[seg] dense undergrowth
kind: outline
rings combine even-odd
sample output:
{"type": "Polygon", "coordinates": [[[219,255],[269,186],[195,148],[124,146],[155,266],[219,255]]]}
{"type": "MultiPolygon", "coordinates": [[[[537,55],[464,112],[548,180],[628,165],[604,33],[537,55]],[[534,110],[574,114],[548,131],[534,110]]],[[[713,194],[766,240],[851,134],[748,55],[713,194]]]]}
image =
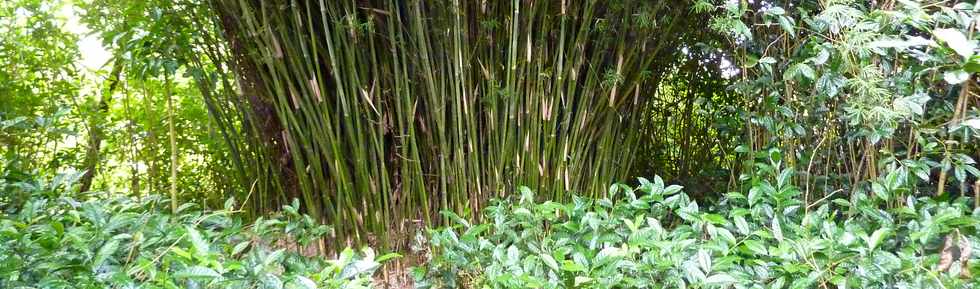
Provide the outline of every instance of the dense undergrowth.
{"type": "Polygon", "coordinates": [[[305,246],[329,232],[328,228],[299,213],[295,205],[284,207],[281,215],[244,222],[233,200],[229,200],[221,210],[200,210],[193,204],[183,204],[176,215],[170,214],[167,202],[156,195],[139,200],[130,198],[71,194],[71,188],[80,175],[61,175],[48,179],[38,179],[31,175],[4,169],[0,177],[0,288],[303,288],[369,288],[373,273],[383,261],[395,255],[376,256],[370,248],[361,251],[345,250],[334,260],[302,255],[298,250],[287,250],[285,245],[305,246]]]}
{"type": "MultiPolygon", "coordinates": [[[[538,200],[530,189],[520,188],[519,198],[500,200],[483,210],[484,222],[472,223],[448,211],[443,213],[454,222],[453,226],[430,230],[424,263],[412,271],[416,288],[978,288],[980,284],[980,241],[980,210],[972,208],[969,198],[902,197],[894,192],[918,185],[918,179],[901,178],[893,173],[881,178],[879,188],[873,195],[858,192],[846,198],[828,198],[806,205],[799,200],[800,189],[789,182],[795,171],[781,167],[778,151],[772,151],[767,164],[758,167],[748,192],[732,192],[713,205],[703,207],[675,185],[666,185],[661,178],[639,179],[638,187],[614,184],[597,199],[574,197],[570,204],[538,200]]],[[[156,195],[140,199],[79,194],[72,189],[80,174],[60,174],[48,179],[9,168],[9,161],[0,178],[0,288],[371,288],[374,272],[393,254],[377,257],[371,249],[343,251],[335,261],[303,255],[297,248],[308,246],[331,231],[298,211],[296,204],[284,207],[281,214],[246,223],[231,199],[220,210],[202,210],[185,203],[174,216],[168,213],[167,202],[156,195]]]]}
{"type": "MultiPolygon", "coordinates": [[[[888,206],[888,199],[856,193],[850,199],[830,198],[806,206],[798,200],[800,190],[788,182],[794,173],[771,160],[769,169],[756,172],[763,177],[747,193],[731,192],[716,204],[704,208],[675,185],[666,186],[661,178],[640,179],[636,188],[616,183],[598,199],[575,197],[571,203],[539,202],[530,189],[520,188],[520,198],[498,201],[484,210],[484,223],[473,223],[446,211],[454,226],[430,230],[425,263],[413,270],[416,288],[980,288],[980,266],[980,232],[980,210],[971,209],[969,198],[946,199],[907,196],[902,206],[888,206]]],[[[231,199],[221,210],[201,210],[186,203],[175,216],[168,213],[166,202],[155,195],[142,199],[69,194],[79,174],[41,178],[5,169],[0,180],[0,288],[371,288],[374,272],[393,254],[377,257],[371,249],[343,251],[336,260],[305,256],[299,251],[331,231],[298,212],[295,204],[285,207],[280,215],[246,224],[231,199]]],[[[897,190],[910,184],[893,177],[883,177],[885,190],[897,190]]]]}
{"type": "Polygon", "coordinates": [[[908,196],[903,206],[884,210],[886,200],[858,193],[848,199],[832,198],[807,206],[799,201],[800,190],[787,182],[792,170],[785,170],[751,189],[748,194],[730,193],[717,205],[702,207],[676,185],[666,186],[658,176],[652,182],[642,178],[637,188],[614,184],[602,199],[575,198],[572,203],[536,202],[534,193],[524,188],[519,199],[499,202],[485,210],[486,223],[472,224],[450,213],[457,225],[432,231],[430,263],[413,271],[418,288],[898,288],[980,288],[980,261],[975,253],[980,246],[980,210],[971,209],[966,197],[950,201],[908,196]]]}
{"type": "MultiPolygon", "coordinates": [[[[455,225],[430,231],[424,263],[412,271],[416,288],[979,288],[980,254],[972,254],[980,248],[980,210],[972,208],[969,198],[901,197],[897,192],[917,185],[918,179],[901,178],[893,172],[882,178],[874,195],[857,192],[848,198],[828,198],[806,205],[799,200],[800,189],[789,182],[795,171],[781,168],[778,151],[772,151],[767,165],[759,165],[748,192],[731,192],[715,204],[704,208],[675,185],[667,186],[661,178],[640,179],[636,188],[616,183],[595,200],[576,196],[571,203],[539,202],[531,190],[521,187],[518,199],[497,201],[484,210],[484,223],[472,223],[448,211],[444,213],[455,225]]],[[[0,288],[371,288],[375,271],[396,253],[378,257],[371,249],[343,251],[336,261],[302,255],[301,250],[331,231],[298,212],[296,203],[284,207],[281,214],[244,223],[232,198],[219,210],[201,210],[191,203],[183,205],[175,216],[168,213],[167,202],[156,195],[140,199],[79,194],[72,189],[80,174],[62,174],[47,179],[7,168],[0,175],[0,288]]]]}

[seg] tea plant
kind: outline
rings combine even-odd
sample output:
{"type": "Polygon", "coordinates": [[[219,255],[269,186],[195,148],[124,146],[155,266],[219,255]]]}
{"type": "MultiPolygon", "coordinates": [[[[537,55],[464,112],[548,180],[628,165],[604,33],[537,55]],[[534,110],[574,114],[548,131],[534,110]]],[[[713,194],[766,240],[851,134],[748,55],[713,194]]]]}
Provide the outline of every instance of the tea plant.
{"type": "Polygon", "coordinates": [[[60,175],[50,179],[39,179],[0,166],[0,288],[367,288],[371,287],[371,277],[381,262],[396,255],[377,256],[369,247],[359,252],[347,249],[334,261],[302,256],[297,250],[285,250],[277,240],[286,240],[301,248],[330,231],[307,216],[298,213],[296,205],[286,206],[280,216],[246,224],[239,216],[233,200],[228,200],[223,210],[197,210],[193,204],[183,204],[176,215],[168,214],[167,202],[156,196],[138,200],[122,197],[72,196],[66,193],[80,174],[60,175]],[[30,196],[26,198],[9,198],[24,195],[30,196]]]}
{"type": "Polygon", "coordinates": [[[971,211],[965,198],[950,202],[907,196],[904,207],[884,210],[883,201],[860,192],[854,194],[851,201],[836,199],[805,205],[799,201],[800,190],[789,182],[794,173],[788,169],[779,169],[779,161],[769,161],[770,173],[756,172],[766,177],[756,181],[747,194],[731,192],[717,205],[705,210],[677,186],[666,186],[658,176],[652,180],[639,179],[640,186],[633,188],[620,184],[610,187],[605,197],[597,200],[576,197],[572,203],[536,202],[533,192],[523,187],[520,199],[500,201],[484,210],[486,223],[472,224],[449,213],[456,225],[431,231],[429,264],[414,271],[418,288],[980,288],[980,261],[973,253],[979,246],[980,210],[971,211]]]}

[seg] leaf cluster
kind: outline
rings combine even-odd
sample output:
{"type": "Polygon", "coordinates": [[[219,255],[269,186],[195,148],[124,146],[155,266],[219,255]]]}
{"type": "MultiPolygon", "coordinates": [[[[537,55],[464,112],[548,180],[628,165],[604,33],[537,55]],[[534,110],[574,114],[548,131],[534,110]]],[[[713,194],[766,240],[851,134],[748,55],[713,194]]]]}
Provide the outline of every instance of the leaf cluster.
{"type": "Polygon", "coordinates": [[[455,225],[430,231],[430,263],[414,271],[418,288],[979,288],[980,259],[968,253],[979,245],[980,210],[970,211],[965,199],[952,202],[908,197],[906,206],[892,210],[881,209],[883,202],[858,193],[851,201],[839,198],[810,205],[817,208],[810,210],[795,197],[801,191],[790,183],[793,170],[776,168],[768,171],[756,171],[762,177],[754,183],[747,195],[740,192],[730,193],[717,205],[704,209],[677,186],[666,186],[658,176],[652,181],[640,179],[637,187],[616,184],[600,199],[575,198],[571,203],[535,202],[532,191],[523,188],[519,199],[501,201],[485,209],[485,224],[472,224],[454,216],[455,225]],[[961,239],[958,257],[947,253],[942,240],[961,239]]]}
{"type": "Polygon", "coordinates": [[[8,167],[0,176],[0,190],[6,196],[27,194],[28,198],[14,199],[0,198],[3,213],[0,217],[0,288],[370,288],[371,277],[382,261],[397,255],[376,256],[373,250],[366,248],[358,252],[346,249],[334,260],[309,257],[296,248],[309,247],[311,242],[329,232],[328,228],[318,224],[307,216],[299,214],[295,205],[285,207],[282,214],[248,223],[242,220],[233,199],[228,200],[222,210],[199,210],[192,204],[183,204],[176,215],[167,214],[166,201],[154,196],[139,200],[123,197],[83,196],[66,194],[81,174],[61,175],[49,180],[36,178],[29,174],[14,173],[8,167]]]}

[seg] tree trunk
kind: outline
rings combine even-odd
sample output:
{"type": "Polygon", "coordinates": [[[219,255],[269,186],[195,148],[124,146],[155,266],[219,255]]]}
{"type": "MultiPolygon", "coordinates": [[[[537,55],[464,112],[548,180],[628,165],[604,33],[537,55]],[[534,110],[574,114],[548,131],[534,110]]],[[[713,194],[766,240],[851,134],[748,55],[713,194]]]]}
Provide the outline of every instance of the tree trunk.
{"type": "Polygon", "coordinates": [[[107,116],[112,94],[117,86],[122,66],[120,62],[116,62],[110,75],[108,91],[101,95],[96,110],[89,119],[89,137],[87,150],[83,165],[85,172],[80,179],[80,188],[79,192],[85,192],[90,191],[92,183],[97,172],[99,163],[101,158],[100,154],[101,146],[104,136],[104,132],[101,126],[107,116]]]}

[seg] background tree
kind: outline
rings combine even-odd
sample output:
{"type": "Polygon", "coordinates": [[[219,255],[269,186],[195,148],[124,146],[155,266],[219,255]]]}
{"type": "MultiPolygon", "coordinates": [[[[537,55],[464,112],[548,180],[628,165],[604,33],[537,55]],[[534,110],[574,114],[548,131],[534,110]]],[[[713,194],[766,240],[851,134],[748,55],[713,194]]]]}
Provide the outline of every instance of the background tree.
{"type": "Polygon", "coordinates": [[[0,126],[5,127],[0,132],[0,151],[9,166],[22,166],[27,171],[53,170],[76,162],[74,155],[65,153],[66,147],[61,144],[64,130],[72,130],[81,128],[65,125],[69,119],[76,117],[69,109],[83,100],[78,98],[80,78],[75,64],[78,59],[77,36],[62,30],[61,23],[56,15],[61,6],[43,1],[29,0],[0,2],[0,96],[0,126]]]}

